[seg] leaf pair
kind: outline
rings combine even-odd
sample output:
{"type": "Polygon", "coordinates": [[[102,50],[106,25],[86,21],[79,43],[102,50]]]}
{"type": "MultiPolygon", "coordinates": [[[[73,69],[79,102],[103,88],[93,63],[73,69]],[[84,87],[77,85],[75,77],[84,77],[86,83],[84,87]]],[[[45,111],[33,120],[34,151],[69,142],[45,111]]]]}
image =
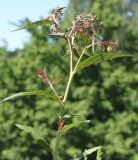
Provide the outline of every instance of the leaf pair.
{"type": "Polygon", "coordinates": [[[78,67],[77,67],[76,71],[80,71],[82,69],[91,65],[95,64],[109,60],[122,57],[132,57],[132,55],[125,54],[121,54],[109,53],[104,53],[102,54],[96,54],[91,56],[85,60],[79,63],[78,67]]]}
{"type": "Polygon", "coordinates": [[[81,124],[86,123],[86,124],[90,123],[90,120],[85,120],[87,121],[83,121],[69,124],[64,126],[60,132],[61,136],[62,135],[66,133],[71,129],[80,125],[81,124]]]}
{"type": "Polygon", "coordinates": [[[31,134],[32,135],[34,139],[38,141],[38,140],[42,141],[45,145],[48,151],[53,154],[52,151],[52,150],[49,145],[48,143],[43,137],[38,130],[32,127],[24,125],[16,124],[15,123],[16,127],[17,127],[22,130],[26,132],[31,134]]]}
{"type": "MultiPolygon", "coordinates": [[[[48,151],[53,155],[52,149],[50,147],[48,143],[43,137],[38,130],[32,127],[24,125],[19,124],[15,124],[16,126],[17,127],[22,130],[26,132],[31,134],[35,140],[38,140],[36,141],[40,140],[44,143],[48,151]]],[[[74,157],[72,160],[79,160],[86,156],[87,156],[98,150],[97,156],[97,160],[101,160],[101,146],[97,146],[99,147],[95,147],[90,149],[85,150],[82,154],[79,155],[74,157]]],[[[72,128],[75,127],[80,124],[85,123],[89,123],[90,121],[88,120],[86,121],[84,121],[68,125],[65,126],[62,131],[61,134],[64,134],[72,128]]]]}
{"type": "MultiPolygon", "coordinates": [[[[122,54],[106,53],[102,54],[100,54],[94,55],[81,62],[80,62],[75,71],[78,72],[76,71],[80,71],[80,70],[93,64],[95,64],[108,60],[117,58],[122,57],[132,57],[132,55],[122,54]]],[[[50,93],[50,92],[42,90],[37,90],[35,91],[24,92],[13,94],[13,95],[8,97],[1,101],[2,102],[18,97],[26,96],[37,95],[45,95],[49,98],[50,98],[54,100],[59,100],[54,96],[50,93]]]]}
{"type": "MultiPolygon", "coordinates": [[[[22,130],[26,132],[31,134],[32,135],[34,139],[38,141],[38,140],[42,141],[45,145],[47,149],[50,153],[52,153],[53,156],[52,150],[49,145],[47,141],[46,141],[38,130],[32,127],[24,125],[19,124],[15,124],[16,126],[17,127],[22,130]]],[[[85,120],[87,121],[76,122],[78,123],[72,123],[68,125],[65,125],[61,131],[60,135],[61,134],[62,135],[66,133],[71,129],[78,126],[79,125],[83,123],[90,123],[90,120],[85,120]]],[[[87,153],[88,155],[88,150],[87,153]]]]}

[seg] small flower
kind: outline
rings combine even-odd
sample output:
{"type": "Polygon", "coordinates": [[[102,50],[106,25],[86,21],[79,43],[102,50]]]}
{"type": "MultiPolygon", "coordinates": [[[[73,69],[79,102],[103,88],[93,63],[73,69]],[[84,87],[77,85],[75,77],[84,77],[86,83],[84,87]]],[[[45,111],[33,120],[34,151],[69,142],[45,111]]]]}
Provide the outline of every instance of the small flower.
{"type": "Polygon", "coordinates": [[[92,21],[96,20],[97,16],[95,15],[96,16],[91,16],[91,21],[92,21]]]}
{"type": "Polygon", "coordinates": [[[61,19],[61,18],[64,13],[63,10],[67,7],[59,7],[57,6],[54,12],[54,13],[56,17],[56,18],[61,19]]]}
{"type": "Polygon", "coordinates": [[[64,120],[61,120],[58,124],[58,130],[62,130],[64,126],[65,125],[64,120]]]}
{"type": "Polygon", "coordinates": [[[112,50],[112,46],[108,46],[107,49],[108,52],[112,52],[113,48],[112,50]]]}
{"type": "Polygon", "coordinates": [[[55,33],[58,29],[59,23],[59,21],[61,18],[63,14],[63,9],[66,7],[57,7],[54,11],[54,12],[55,13],[51,14],[44,19],[46,20],[53,21],[52,29],[54,29],[51,31],[55,30],[55,33]]]}

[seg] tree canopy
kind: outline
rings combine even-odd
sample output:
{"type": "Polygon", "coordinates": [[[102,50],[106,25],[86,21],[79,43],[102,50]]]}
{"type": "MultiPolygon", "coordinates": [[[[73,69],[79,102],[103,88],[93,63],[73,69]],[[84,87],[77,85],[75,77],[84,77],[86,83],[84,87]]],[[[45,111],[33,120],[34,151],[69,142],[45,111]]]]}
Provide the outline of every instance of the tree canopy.
{"type": "MultiPolygon", "coordinates": [[[[109,160],[138,160],[138,147],[137,143],[138,139],[138,94],[137,90],[138,84],[138,75],[136,74],[138,70],[138,57],[137,59],[138,43],[137,37],[138,33],[137,22],[138,11],[136,10],[137,2],[133,1],[107,0],[84,0],[71,0],[67,9],[63,24],[68,25],[71,21],[72,17],[76,14],[81,13],[90,13],[92,10],[104,24],[105,29],[103,33],[104,40],[119,40],[119,46],[116,52],[127,53],[134,55],[130,60],[126,58],[108,61],[90,68],[79,73],[75,79],[70,92],[68,105],[66,107],[66,112],[79,114],[79,120],[91,119],[92,123],[88,127],[82,126],[76,129],[72,129],[72,132],[67,134],[63,137],[60,159],[69,159],[86,148],[90,148],[95,146],[102,145],[104,150],[104,159],[109,160]],[[132,11],[132,17],[127,14],[132,11]]],[[[64,77],[58,84],[54,84],[56,88],[62,96],[65,87],[68,69],[67,63],[68,58],[64,56],[67,47],[64,42],[47,36],[48,31],[47,27],[41,27],[39,28],[27,29],[30,34],[30,38],[23,48],[11,53],[4,48],[0,48],[0,98],[2,99],[14,93],[22,91],[44,89],[48,90],[48,87],[39,80],[36,75],[36,71],[41,71],[45,66],[51,79],[55,79],[60,77],[64,77]]],[[[33,126],[46,137],[52,148],[55,141],[59,104],[48,99],[44,96],[31,96],[17,99],[0,104],[0,159],[5,160],[44,160],[46,156],[50,160],[50,156],[41,143],[38,143],[31,137],[27,134],[18,130],[14,124],[18,123],[33,126]]],[[[78,117],[73,117],[72,121],[77,121],[78,117]]]]}

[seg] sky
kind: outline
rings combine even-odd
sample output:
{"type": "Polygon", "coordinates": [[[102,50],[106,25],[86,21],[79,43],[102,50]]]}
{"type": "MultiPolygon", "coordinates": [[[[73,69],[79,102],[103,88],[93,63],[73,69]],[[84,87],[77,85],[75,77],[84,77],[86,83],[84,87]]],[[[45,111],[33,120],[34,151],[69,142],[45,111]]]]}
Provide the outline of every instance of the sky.
{"type": "Polygon", "coordinates": [[[5,46],[7,49],[12,51],[13,50],[17,48],[22,48],[23,45],[27,40],[29,36],[27,32],[24,30],[16,32],[9,32],[11,31],[18,28],[11,23],[20,24],[20,20],[24,20],[25,18],[29,18],[32,22],[35,21],[40,20],[40,17],[46,17],[51,9],[56,7],[57,6],[62,6],[60,7],[67,6],[69,1],[70,0],[21,0],[0,0],[0,47],[5,46]]]}

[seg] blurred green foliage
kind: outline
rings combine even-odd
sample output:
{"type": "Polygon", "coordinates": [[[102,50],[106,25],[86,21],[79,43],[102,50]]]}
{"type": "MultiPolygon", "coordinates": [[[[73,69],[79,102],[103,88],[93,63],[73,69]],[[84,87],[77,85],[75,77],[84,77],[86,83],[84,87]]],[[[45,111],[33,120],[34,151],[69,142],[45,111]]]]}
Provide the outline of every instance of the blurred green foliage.
{"type": "MultiPolygon", "coordinates": [[[[97,146],[102,145],[104,149],[104,159],[109,160],[138,160],[138,83],[138,60],[137,56],[138,46],[138,36],[137,20],[138,14],[137,10],[138,4],[130,1],[111,0],[71,0],[66,13],[64,23],[67,27],[75,14],[84,13],[88,13],[92,10],[104,23],[104,31],[103,36],[105,40],[119,40],[119,46],[118,51],[122,53],[127,52],[136,56],[132,58],[126,58],[108,61],[98,65],[93,66],[81,72],[75,78],[70,91],[69,101],[66,107],[66,113],[77,113],[80,115],[74,117],[72,121],[91,119],[92,123],[87,127],[83,125],[66,134],[61,141],[60,159],[68,159],[87,148],[91,148],[97,146]],[[132,17],[127,16],[128,11],[133,13],[132,17]]],[[[17,50],[13,53],[8,52],[5,48],[0,48],[0,98],[2,99],[14,93],[23,91],[43,89],[49,90],[47,86],[41,82],[39,78],[37,78],[35,73],[42,70],[46,66],[50,78],[54,80],[59,77],[64,77],[65,79],[54,85],[61,95],[63,95],[66,84],[68,73],[68,58],[64,56],[67,48],[65,43],[61,40],[53,39],[47,37],[48,29],[44,27],[40,28],[28,29],[31,37],[22,50],[17,50]]],[[[16,123],[33,126],[37,128],[50,143],[51,147],[54,147],[57,125],[57,121],[59,109],[59,104],[48,99],[44,96],[34,96],[32,97],[25,97],[10,101],[0,104],[0,160],[38,160],[51,159],[51,157],[43,146],[35,141],[30,135],[21,131],[15,127],[16,123]]]]}

